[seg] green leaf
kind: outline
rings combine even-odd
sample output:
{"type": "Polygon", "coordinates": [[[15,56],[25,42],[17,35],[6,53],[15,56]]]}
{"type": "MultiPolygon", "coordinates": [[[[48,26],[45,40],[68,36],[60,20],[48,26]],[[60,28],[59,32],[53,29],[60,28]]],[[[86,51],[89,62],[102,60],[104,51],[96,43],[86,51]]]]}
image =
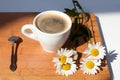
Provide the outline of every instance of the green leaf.
{"type": "Polygon", "coordinates": [[[65,8],[64,11],[65,9],[65,13],[72,17],[78,16],[79,15],[74,8],[72,9],[65,8]]]}

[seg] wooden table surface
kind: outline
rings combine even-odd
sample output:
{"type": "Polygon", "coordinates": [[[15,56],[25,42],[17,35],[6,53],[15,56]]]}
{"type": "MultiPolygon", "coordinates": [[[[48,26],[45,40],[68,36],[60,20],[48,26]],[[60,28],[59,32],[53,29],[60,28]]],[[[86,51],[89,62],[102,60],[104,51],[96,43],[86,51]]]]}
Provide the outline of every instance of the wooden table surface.
{"type": "MultiPolygon", "coordinates": [[[[21,27],[25,24],[32,24],[33,18],[39,13],[0,13],[0,80],[110,80],[110,74],[109,70],[106,59],[105,62],[105,64],[99,72],[99,73],[95,75],[91,75],[83,74],[83,73],[80,69],[73,75],[67,77],[59,75],[58,76],[55,72],[56,70],[52,61],[53,57],[57,56],[56,55],[56,53],[48,53],[43,50],[41,46],[38,42],[28,38],[24,36],[21,32],[21,27]],[[16,71],[12,72],[9,68],[11,56],[11,44],[8,40],[9,36],[10,38],[12,36],[19,36],[21,40],[22,41],[18,44],[16,44],[17,47],[15,53],[16,53],[17,61],[17,67],[16,71]]],[[[97,19],[96,21],[96,17],[94,14],[90,14],[91,19],[88,23],[90,27],[89,28],[94,31],[94,36],[96,41],[98,41],[102,42],[102,40],[99,29],[97,19]]],[[[87,47],[87,42],[85,43],[86,42],[82,43],[77,47],[77,51],[80,53],[82,53],[87,47]]],[[[84,57],[83,54],[82,57],[84,57]]]]}

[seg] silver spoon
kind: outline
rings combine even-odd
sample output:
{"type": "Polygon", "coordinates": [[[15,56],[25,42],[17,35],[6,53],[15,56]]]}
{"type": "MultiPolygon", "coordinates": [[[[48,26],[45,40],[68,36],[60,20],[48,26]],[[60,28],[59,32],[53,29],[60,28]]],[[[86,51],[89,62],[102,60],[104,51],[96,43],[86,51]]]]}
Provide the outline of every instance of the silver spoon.
{"type": "Polygon", "coordinates": [[[11,59],[10,70],[15,71],[17,67],[16,63],[16,59],[14,51],[14,43],[18,41],[19,38],[15,36],[11,36],[8,40],[8,41],[12,42],[12,50],[11,59]]]}

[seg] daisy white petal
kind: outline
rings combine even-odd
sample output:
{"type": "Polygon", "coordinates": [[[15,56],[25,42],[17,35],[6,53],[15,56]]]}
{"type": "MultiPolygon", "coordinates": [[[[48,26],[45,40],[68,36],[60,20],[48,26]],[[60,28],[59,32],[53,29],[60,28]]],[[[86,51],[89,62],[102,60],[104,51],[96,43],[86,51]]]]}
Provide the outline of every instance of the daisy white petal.
{"type": "Polygon", "coordinates": [[[58,56],[64,55],[68,57],[70,57],[72,55],[69,49],[68,51],[67,48],[63,49],[65,48],[60,48],[62,49],[58,50],[58,54],[57,52],[58,56]]]}

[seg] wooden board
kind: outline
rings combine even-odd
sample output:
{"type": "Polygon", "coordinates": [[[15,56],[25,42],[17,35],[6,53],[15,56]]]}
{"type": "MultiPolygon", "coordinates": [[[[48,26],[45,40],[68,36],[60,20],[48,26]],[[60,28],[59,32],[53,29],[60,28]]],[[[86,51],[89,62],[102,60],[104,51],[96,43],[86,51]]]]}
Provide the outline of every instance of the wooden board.
{"type": "MultiPolygon", "coordinates": [[[[56,55],[56,53],[48,53],[43,50],[41,46],[38,42],[28,38],[24,36],[21,32],[21,28],[24,24],[28,24],[28,23],[32,24],[33,18],[39,13],[0,13],[0,80],[110,80],[110,75],[106,59],[105,61],[105,65],[103,66],[101,71],[99,71],[99,73],[95,75],[91,75],[83,74],[83,73],[80,69],[73,75],[67,77],[59,75],[58,76],[55,72],[56,70],[52,61],[53,57],[57,56],[56,55]],[[17,57],[17,67],[16,71],[12,72],[9,68],[11,56],[11,44],[8,40],[9,36],[10,38],[12,36],[18,36],[21,38],[21,42],[18,46],[16,52],[15,50],[17,57]]],[[[96,21],[96,17],[94,14],[90,14],[91,19],[88,21],[89,27],[94,33],[95,40],[98,41],[102,42],[97,20],[96,21]]],[[[82,43],[78,46],[77,45],[77,50],[80,54],[81,53],[87,48],[87,42],[85,43],[86,42],[82,43]]],[[[84,57],[82,54],[81,57],[84,57]]]]}

